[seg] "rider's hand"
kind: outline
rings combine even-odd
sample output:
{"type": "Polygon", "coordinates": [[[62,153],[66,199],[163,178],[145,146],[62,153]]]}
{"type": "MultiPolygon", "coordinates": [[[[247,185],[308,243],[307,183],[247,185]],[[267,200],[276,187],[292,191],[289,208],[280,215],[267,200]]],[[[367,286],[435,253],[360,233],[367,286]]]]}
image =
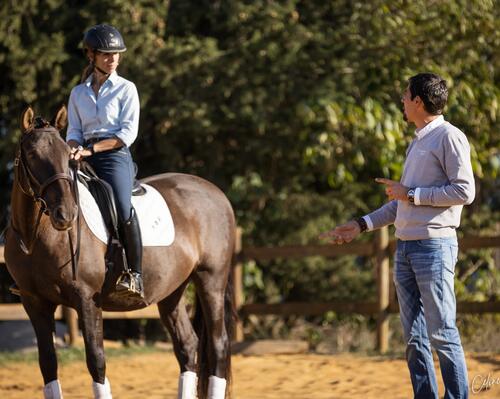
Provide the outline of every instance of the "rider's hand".
{"type": "Polygon", "coordinates": [[[350,221],[342,225],[340,225],[329,231],[320,234],[319,239],[329,239],[332,243],[337,244],[349,243],[361,233],[360,227],[356,221],[350,221]]]}
{"type": "Polygon", "coordinates": [[[70,157],[70,159],[78,161],[85,157],[91,156],[92,152],[88,149],[81,147],[83,146],[77,146],[79,147],[75,147],[71,148],[70,157]]]}

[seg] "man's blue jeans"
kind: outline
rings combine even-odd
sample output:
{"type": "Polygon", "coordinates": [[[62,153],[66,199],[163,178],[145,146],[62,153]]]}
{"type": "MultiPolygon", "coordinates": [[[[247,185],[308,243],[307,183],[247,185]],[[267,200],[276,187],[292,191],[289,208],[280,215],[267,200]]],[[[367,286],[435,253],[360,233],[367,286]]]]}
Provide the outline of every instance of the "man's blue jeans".
{"type": "Polygon", "coordinates": [[[430,346],[436,350],[439,360],[445,388],[445,399],[468,398],[468,378],[464,355],[456,322],[456,301],[454,291],[454,273],[458,250],[456,237],[405,241],[398,240],[394,268],[394,279],[400,307],[400,314],[405,340],[407,344],[406,356],[414,392],[414,399],[438,399],[437,383],[430,346]]]}

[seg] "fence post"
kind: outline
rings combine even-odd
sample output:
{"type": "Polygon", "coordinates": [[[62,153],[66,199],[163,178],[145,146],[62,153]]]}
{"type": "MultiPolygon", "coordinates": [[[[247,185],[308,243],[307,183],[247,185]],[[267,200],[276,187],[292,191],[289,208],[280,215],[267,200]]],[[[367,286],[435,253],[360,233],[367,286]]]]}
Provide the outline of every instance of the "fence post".
{"type": "Polygon", "coordinates": [[[381,353],[386,353],[389,345],[389,329],[388,310],[390,298],[390,285],[389,262],[389,256],[388,252],[389,244],[389,234],[388,227],[383,227],[375,232],[374,245],[377,268],[377,288],[378,298],[377,303],[378,307],[377,320],[377,334],[376,349],[381,353]]]}
{"type": "MultiPolygon", "coordinates": [[[[494,249],[494,257],[495,267],[500,270],[500,246],[495,248],[494,249]]],[[[500,222],[497,223],[497,229],[496,234],[497,238],[500,234],[500,222]]]]}
{"type": "Polygon", "coordinates": [[[232,276],[233,280],[233,303],[238,315],[238,318],[235,324],[233,335],[233,341],[239,342],[244,341],[243,324],[240,318],[241,314],[240,310],[243,304],[243,266],[240,258],[239,258],[242,248],[242,229],[237,226],[234,253],[235,264],[233,266],[232,276]]]}
{"type": "Polygon", "coordinates": [[[74,309],[64,306],[62,308],[63,313],[63,317],[66,322],[68,330],[69,342],[69,346],[74,346],[77,340],[79,333],[77,317],[77,313],[74,309]]]}

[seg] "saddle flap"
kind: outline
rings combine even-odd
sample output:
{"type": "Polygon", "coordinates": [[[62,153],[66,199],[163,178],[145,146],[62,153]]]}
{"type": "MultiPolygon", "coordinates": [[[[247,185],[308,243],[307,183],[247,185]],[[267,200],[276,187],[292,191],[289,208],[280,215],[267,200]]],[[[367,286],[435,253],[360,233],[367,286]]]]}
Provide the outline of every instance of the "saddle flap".
{"type": "Polygon", "coordinates": [[[79,171],[78,176],[79,181],[86,186],[89,191],[96,202],[100,211],[106,227],[113,237],[118,238],[118,218],[113,190],[109,183],[97,177],[95,173],[89,165],[85,163],[83,166],[81,171],[79,171]]]}
{"type": "MultiPolygon", "coordinates": [[[[143,183],[142,188],[146,195],[132,196],[132,204],[138,215],[143,246],[169,246],[174,242],[175,236],[175,230],[172,215],[168,206],[164,198],[153,186],[143,183]]],[[[95,236],[104,243],[110,242],[110,234],[103,217],[94,198],[84,184],[79,182],[80,200],[80,207],[84,218],[88,226],[95,236]]]]}

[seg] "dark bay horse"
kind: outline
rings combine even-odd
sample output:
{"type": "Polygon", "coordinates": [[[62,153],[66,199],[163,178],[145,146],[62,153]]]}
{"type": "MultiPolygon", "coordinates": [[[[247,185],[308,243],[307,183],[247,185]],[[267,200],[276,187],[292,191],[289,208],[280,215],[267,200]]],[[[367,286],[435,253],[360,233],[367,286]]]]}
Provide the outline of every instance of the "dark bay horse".
{"type": "MultiPolygon", "coordinates": [[[[53,338],[55,328],[54,313],[58,304],[74,308],[78,313],[85,345],[87,366],[93,380],[94,396],[98,398],[112,398],[105,372],[106,367],[103,346],[102,310],[123,311],[136,309],[139,305],[132,305],[123,298],[110,295],[106,289],[105,256],[106,246],[92,234],[83,218],[77,218],[79,208],[75,200],[72,175],[69,166],[69,148],[58,132],[66,125],[66,109],[63,105],[51,123],[35,117],[32,108],[27,108],[22,115],[21,127],[22,133],[15,160],[15,178],[12,191],[11,206],[12,218],[6,235],[5,256],[8,269],[21,291],[22,303],[33,325],[38,341],[39,363],[44,382],[45,398],[62,398],[57,375],[57,361],[53,338]],[[72,266],[71,239],[75,244],[78,227],[80,231],[80,253],[76,277],[72,266]]],[[[184,399],[196,397],[215,399],[224,398],[230,376],[230,332],[233,315],[229,280],[235,237],[235,221],[232,208],[226,197],[217,187],[198,177],[182,174],[161,174],[143,180],[160,192],[169,206],[176,229],[175,241],[169,247],[144,247],[143,272],[146,302],[157,303],[161,319],[171,335],[175,353],[180,366],[179,397],[184,399]],[[193,324],[190,319],[182,295],[189,281],[194,282],[197,304],[193,324]]]]}

